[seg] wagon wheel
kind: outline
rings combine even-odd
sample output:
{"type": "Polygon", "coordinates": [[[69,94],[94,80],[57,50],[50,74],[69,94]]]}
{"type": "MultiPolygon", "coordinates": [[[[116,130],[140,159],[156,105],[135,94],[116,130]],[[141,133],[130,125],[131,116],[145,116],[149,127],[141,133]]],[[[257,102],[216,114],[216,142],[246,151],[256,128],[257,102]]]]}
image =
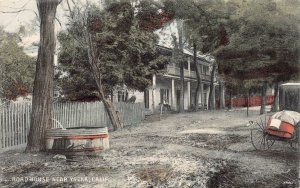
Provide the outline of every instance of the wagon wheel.
{"type": "Polygon", "coordinates": [[[297,151],[299,147],[299,143],[295,141],[291,141],[293,142],[290,142],[290,146],[292,150],[297,151]]]}
{"type": "Polygon", "coordinates": [[[261,117],[256,121],[252,122],[251,137],[251,142],[253,146],[256,150],[266,150],[268,149],[274,144],[275,140],[271,139],[271,137],[267,134],[266,129],[266,117],[261,117]]]}
{"type": "Polygon", "coordinates": [[[296,133],[296,135],[295,139],[291,140],[289,143],[292,150],[297,151],[299,149],[299,145],[300,141],[299,143],[300,139],[300,129],[299,124],[296,128],[295,135],[296,133]]]}

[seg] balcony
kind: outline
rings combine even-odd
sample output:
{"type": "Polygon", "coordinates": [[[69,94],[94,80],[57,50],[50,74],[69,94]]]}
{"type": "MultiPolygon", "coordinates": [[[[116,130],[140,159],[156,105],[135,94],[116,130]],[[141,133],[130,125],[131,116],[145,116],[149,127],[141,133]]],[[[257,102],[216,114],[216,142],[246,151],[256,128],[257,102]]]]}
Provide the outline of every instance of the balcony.
{"type": "MultiPolygon", "coordinates": [[[[170,65],[167,65],[167,73],[164,75],[178,76],[179,78],[180,74],[180,69],[181,68],[170,65]]],[[[196,72],[194,71],[190,71],[186,69],[184,69],[184,77],[186,78],[197,79],[196,76],[196,72]]],[[[201,74],[201,78],[204,80],[209,81],[210,79],[210,75],[201,74]]]]}

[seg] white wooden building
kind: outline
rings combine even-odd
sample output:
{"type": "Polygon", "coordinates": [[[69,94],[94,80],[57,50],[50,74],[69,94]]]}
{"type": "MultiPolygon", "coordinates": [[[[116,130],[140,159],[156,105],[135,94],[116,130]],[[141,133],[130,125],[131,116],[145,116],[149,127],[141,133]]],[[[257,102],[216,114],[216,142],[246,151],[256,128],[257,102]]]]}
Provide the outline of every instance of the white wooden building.
{"type": "MultiPolygon", "coordinates": [[[[170,105],[172,110],[177,111],[179,108],[181,88],[180,87],[180,69],[178,64],[173,63],[169,63],[166,67],[166,73],[159,75],[153,75],[152,80],[152,85],[147,88],[144,92],[132,91],[128,91],[125,86],[122,90],[114,91],[114,101],[124,101],[127,97],[127,99],[134,95],[136,98],[136,102],[142,102],[145,104],[145,108],[151,110],[152,112],[159,111],[161,103],[166,103],[170,105]]],[[[202,79],[203,97],[203,101],[200,94],[199,101],[196,102],[194,101],[197,83],[196,73],[192,54],[185,50],[185,58],[186,60],[184,66],[184,78],[185,82],[184,89],[184,109],[187,110],[196,105],[207,106],[208,102],[209,89],[210,79],[210,69],[211,61],[203,56],[198,56],[197,61],[200,65],[201,75],[202,79]],[[200,104],[202,100],[204,104],[200,104]]],[[[164,54],[172,54],[172,49],[160,46],[159,45],[159,50],[164,54]]]]}

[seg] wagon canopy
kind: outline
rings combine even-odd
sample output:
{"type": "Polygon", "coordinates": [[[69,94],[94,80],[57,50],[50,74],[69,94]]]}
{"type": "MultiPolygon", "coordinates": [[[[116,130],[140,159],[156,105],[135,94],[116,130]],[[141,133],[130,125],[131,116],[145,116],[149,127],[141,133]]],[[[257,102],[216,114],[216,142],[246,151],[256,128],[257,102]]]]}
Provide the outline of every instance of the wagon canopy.
{"type": "Polygon", "coordinates": [[[280,110],[288,110],[300,112],[300,83],[285,83],[287,84],[282,84],[280,87],[279,98],[280,110]]]}

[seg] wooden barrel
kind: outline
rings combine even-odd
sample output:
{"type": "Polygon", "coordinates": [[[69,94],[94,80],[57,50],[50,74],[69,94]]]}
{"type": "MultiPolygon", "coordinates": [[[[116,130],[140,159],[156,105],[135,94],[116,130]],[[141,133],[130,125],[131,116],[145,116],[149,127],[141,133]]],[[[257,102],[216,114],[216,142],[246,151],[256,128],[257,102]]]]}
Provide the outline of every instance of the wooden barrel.
{"type": "Polygon", "coordinates": [[[59,154],[68,155],[93,155],[99,152],[109,148],[109,142],[108,131],[107,127],[74,127],[65,129],[58,128],[52,129],[48,129],[46,133],[46,148],[48,152],[59,154]]]}

